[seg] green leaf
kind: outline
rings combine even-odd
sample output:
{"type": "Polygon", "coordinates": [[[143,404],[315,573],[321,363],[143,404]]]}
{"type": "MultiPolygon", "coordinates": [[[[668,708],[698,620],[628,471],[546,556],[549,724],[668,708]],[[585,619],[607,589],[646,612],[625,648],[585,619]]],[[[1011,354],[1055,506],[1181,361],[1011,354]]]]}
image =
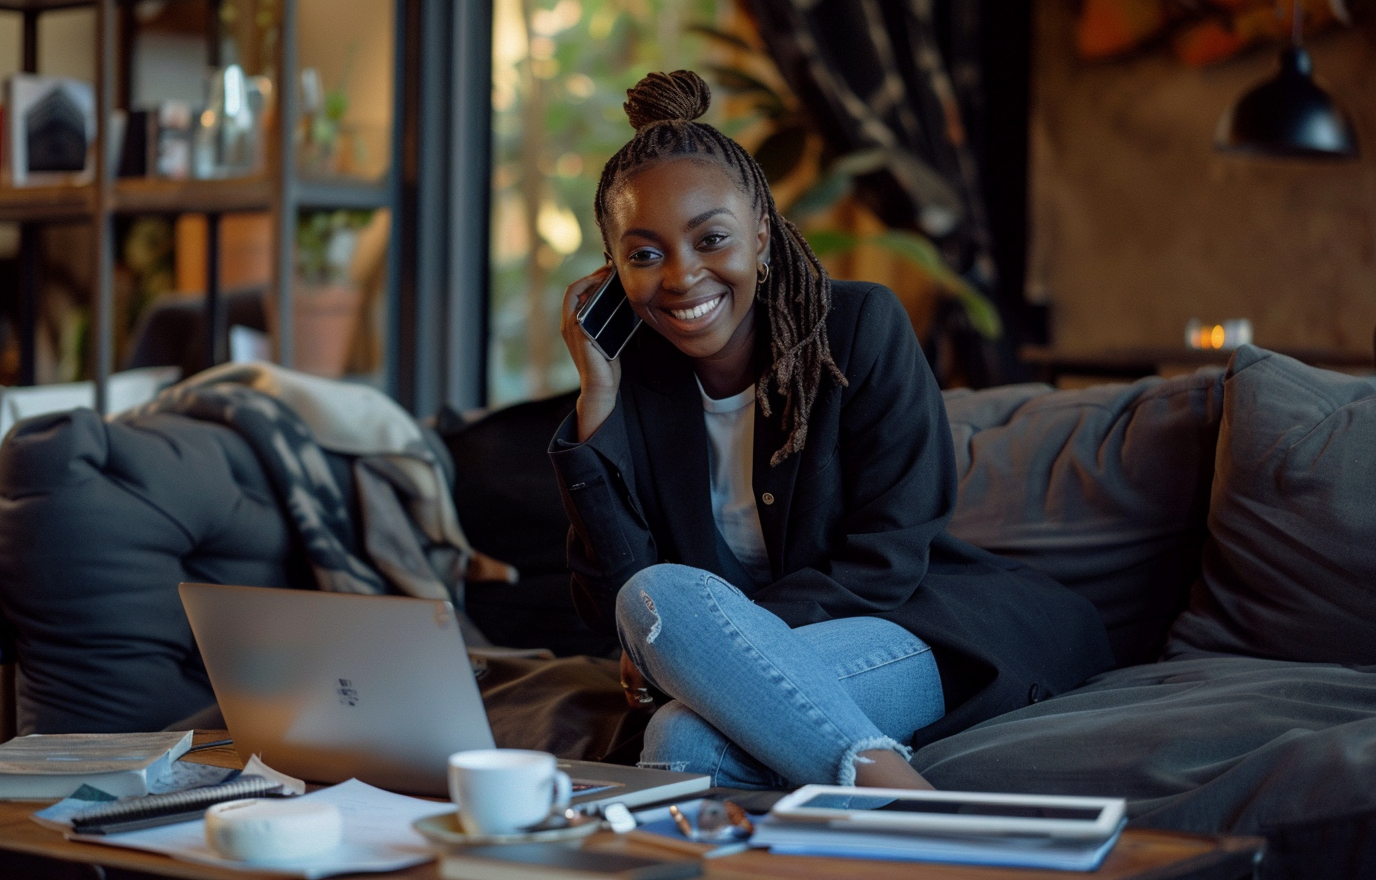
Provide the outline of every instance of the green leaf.
{"type": "Polygon", "coordinates": [[[788,211],[789,218],[796,223],[801,223],[809,217],[827,210],[832,207],[852,190],[852,177],[846,174],[830,173],[822,176],[810,187],[801,194],[788,211]]]}
{"type": "Polygon", "coordinates": [[[785,178],[797,168],[804,155],[808,133],[807,128],[798,124],[774,132],[767,137],[755,152],[755,158],[765,175],[767,181],[773,184],[785,178]]]}
{"type": "Polygon", "coordinates": [[[347,111],[348,105],[348,97],[346,92],[336,90],[328,92],[325,96],[324,105],[324,115],[329,119],[336,121],[341,120],[347,111]]]}
{"type": "Polygon", "coordinates": [[[752,101],[755,110],[764,118],[783,124],[792,118],[790,110],[781,97],[773,93],[755,93],[752,101]]]}
{"type": "Polygon", "coordinates": [[[996,339],[1002,335],[1002,325],[996,308],[986,297],[948,266],[930,240],[920,234],[904,230],[889,230],[878,234],[863,236],[832,230],[810,232],[807,237],[813,250],[819,257],[846,252],[862,245],[872,245],[885,250],[915,265],[927,273],[944,293],[955,298],[965,310],[973,328],[987,339],[996,339]]]}
{"type": "Polygon", "coordinates": [[[961,289],[955,291],[955,295],[965,309],[973,328],[986,338],[992,340],[1000,338],[1003,331],[1001,320],[995,307],[985,296],[966,283],[961,289]]]}
{"type": "Polygon", "coordinates": [[[689,24],[685,29],[686,33],[700,35],[734,49],[754,54],[757,50],[744,39],[737,35],[725,32],[706,24],[689,24]]]}
{"type": "Polygon", "coordinates": [[[857,246],[861,241],[858,236],[836,230],[819,230],[808,233],[806,237],[810,246],[816,255],[820,257],[838,253],[842,253],[857,246]]]}
{"type": "Polygon", "coordinates": [[[952,286],[965,283],[945,262],[936,247],[929,239],[916,233],[904,230],[888,230],[866,237],[865,243],[874,245],[898,256],[923,269],[936,280],[946,286],[952,286]]]}
{"type": "Polygon", "coordinates": [[[845,154],[832,163],[830,170],[835,173],[853,177],[861,175],[887,167],[891,161],[892,151],[882,148],[871,148],[873,149],[860,150],[845,154]]]}
{"type": "Polygon", "coordinates": [[[721,87],[730,91],[743,93],[756,92],[764,93],[778,99],[778,94],[766,83],[745,71],[737,68],[714,65],[709,65],[704,68],[721,87]]]}
{"type": "Polygon", "coordinates": [[[904,230],[890,230],[868,238],[869,242],[907,260],[927,272],[941,288],[956,298],[965,309],[973,327],[982,335],[990,339],[998,338],[1002,333],[1001,322],[996,308],[986,297],[948,266],[933,243],[922,235],[904,230]]]}

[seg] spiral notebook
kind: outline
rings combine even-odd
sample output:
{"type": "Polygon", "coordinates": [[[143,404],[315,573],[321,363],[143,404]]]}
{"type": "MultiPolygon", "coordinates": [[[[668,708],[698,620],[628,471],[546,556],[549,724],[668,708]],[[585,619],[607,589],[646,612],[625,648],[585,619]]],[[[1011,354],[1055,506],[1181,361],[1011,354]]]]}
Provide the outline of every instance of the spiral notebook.
{"type": "Polygon", "coordinates": [[[199,819],[207,808],[216,804],[241,798],[283,796],[282,782],[255,775],[242,775],[224,783],[181,791],[106,802],[71,816],[72,830],[79,834],[110,834],[199,819]]]}

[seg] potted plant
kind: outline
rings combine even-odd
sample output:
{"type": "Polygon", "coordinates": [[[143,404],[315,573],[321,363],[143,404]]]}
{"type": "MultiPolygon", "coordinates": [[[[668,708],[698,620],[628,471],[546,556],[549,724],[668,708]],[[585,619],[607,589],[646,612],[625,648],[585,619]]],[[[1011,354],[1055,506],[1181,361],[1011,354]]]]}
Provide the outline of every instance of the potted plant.
{"type": "MultiPolygon", "coordinates": [[[[336,210],[331,211],[303,212],[298,218],[295,258],[295,273],[292,283],[293,326],[292,331],[293,366],[301,371],[337,379],[344,374],[362,311],[363,292],[349,273],[359,231],[371,219],[372,211],[336,210]]],[[[275,318],[276,308],[268,308],[269,322],[275,318]]]]}

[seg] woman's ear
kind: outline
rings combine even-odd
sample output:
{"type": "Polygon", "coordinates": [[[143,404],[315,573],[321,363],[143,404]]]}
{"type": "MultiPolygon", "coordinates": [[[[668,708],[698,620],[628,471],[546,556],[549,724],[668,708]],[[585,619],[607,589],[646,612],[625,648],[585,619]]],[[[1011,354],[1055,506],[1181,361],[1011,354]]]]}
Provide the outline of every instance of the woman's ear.
{"type": "Polygon", "coordinates": [[[759,256],[761,261],[767,264],[770,260],[769,248],[770,232],[770,220],[767,212],[761,215],[757,230],[757,245],[759,256]]]}

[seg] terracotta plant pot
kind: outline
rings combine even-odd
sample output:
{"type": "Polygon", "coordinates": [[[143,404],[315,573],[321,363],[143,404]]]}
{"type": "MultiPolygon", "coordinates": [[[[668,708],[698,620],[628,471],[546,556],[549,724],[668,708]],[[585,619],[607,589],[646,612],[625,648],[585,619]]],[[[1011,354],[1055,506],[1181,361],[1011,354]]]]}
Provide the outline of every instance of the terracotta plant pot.
{"type": "MultiPolygon", "coordinates": [[[[329,378],[338,378],[344,375],[360,320],[363,297],[361,290],[347,283],[311,283],[295,279],[293,283],[293,320],[292,337],[293,369],[329,378]]],[[[268,314],[269,329],[276,337],[276,306],[269,303],[268,314]]]]}

